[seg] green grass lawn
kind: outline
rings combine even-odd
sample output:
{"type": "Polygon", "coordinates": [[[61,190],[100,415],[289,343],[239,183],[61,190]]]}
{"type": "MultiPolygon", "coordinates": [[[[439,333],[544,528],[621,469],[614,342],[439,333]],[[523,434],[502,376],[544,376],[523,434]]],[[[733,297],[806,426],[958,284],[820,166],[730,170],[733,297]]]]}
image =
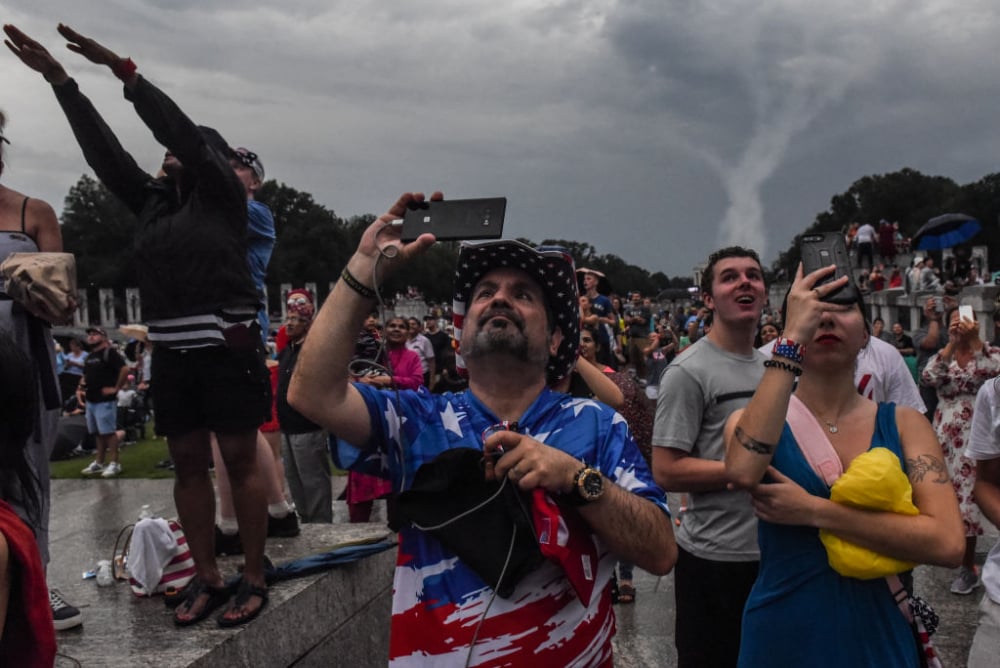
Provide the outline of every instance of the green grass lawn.
{"type": "MultiPolygon", "coordinates": [[[[175,477],[172,470],[154,467],[159,462],[169,458],[166,440],[162,438],[158,439],[147,438],[130,445],[121,450],[119,459],[123,469],[121,478],[163,479],[175,477]]],[[[94,459],[90,454],[66,460],[50,462],[50,476],[54,479],[67,479],[97,477],[82,475],[81,470],[94,459]]]]}
{"type": "MultiPolygon", "coordinates": [[[[123,468],[120,478],[157,479],[174,478],[174,471],[156,467],[156,463],[169,458],[166,439],[162,438],[156,439],[148,438],[123,448],[120,453],[120,462],[123,468]]],[[[80,471],[94,459],[90,454],[70,459],[50,462],[50,477],[54,479],[74,479],[96,477],[83,475],[80,471]]],[[[333,475],[346,475],[346,472],[331,466],[333,475]]],[[[147,433],[152,433],[152,424],[147,429],[147,433]]]]}

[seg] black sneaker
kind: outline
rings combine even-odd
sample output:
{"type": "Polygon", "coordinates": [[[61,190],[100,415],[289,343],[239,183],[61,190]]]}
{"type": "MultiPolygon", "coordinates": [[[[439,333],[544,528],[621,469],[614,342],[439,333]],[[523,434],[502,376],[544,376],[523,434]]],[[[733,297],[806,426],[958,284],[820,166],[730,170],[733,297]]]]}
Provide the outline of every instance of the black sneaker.
{"type": "Polygon", "coordinates": [[[65,600],[57,589],[50,588],[49,593],[50,605],[53,616],[54,628],[57,630],[65,630],[77,627],[82,625],[82,616],[79,609],[71,605],[65,600]]]}
{"type": "Polygon", "coordinates": [[[268,515],[268,526],[267,537],[294,537],[299,535],[300,529],[297,514],[293,511],[289,511],[285,517],[278,518],[268,515]]]}
{"type": "Polygon", "coordinates": [[[226,555],[231,556],[244,554],[244,550],[241,541],[239,532],[232,534],[224,534],[216,524],[215,529],[215,556],[226,555]]]}

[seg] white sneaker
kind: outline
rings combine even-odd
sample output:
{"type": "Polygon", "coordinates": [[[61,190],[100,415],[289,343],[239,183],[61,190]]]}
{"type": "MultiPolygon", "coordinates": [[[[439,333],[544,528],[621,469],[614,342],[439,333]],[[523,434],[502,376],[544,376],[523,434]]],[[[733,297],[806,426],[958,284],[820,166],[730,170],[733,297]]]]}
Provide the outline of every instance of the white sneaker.
{"type": "Polygon", "coordinates": [[[99,463],[95,460],[80,472],[85,475],[90,475],[102,473],[104,471],[104,467],[99,463]]]}
{"type": "Polygon", "coordinates": [[[110,462],[104,469],[101,475],[104,478],[108,478],[113,477],[119,475],[122,471],[121,465],[117,462],[110,462]]]}

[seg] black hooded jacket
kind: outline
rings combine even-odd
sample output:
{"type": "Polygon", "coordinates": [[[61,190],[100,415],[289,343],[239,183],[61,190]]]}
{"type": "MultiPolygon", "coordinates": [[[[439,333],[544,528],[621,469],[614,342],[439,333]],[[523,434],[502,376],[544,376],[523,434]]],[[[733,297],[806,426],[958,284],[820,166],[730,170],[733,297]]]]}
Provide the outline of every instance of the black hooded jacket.
{"type": "Polygon", "coordinates": [[[144,317],[153,320],[214,313],[225,307],[258,307],[258,297],[247,263],[247,207],[245,190],[229,163],[227,147],[219,134],[210,128],[200,129],[164,93],[140,76],[133,90],[124,92],[159,143],[168,148],[184,166],[183,190],[179,197],[174,180],[154,177],[142,170],[124,148],[73,79],[53,88],[86,159],[104,185],[120,199],[139,219],[134,244],[144,317]]]}

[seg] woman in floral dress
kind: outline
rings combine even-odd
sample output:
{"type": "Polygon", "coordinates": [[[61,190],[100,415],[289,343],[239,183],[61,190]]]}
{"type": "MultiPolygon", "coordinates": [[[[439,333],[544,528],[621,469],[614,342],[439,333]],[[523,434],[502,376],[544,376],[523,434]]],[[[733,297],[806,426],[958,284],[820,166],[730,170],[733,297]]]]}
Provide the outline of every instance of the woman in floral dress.
{"type": "Polygon", "coordinates": [[[980,339],[978,323],[974,320],[960,319],[958,308],[952,308],[945,317],[948,324],[948,344],[928,360],[921,377],[922,384],[936,388],[939,401],[933,419],[933,426],[941,444],[950,476],[957,495],[966,532],[966,549],[961,569],[950,587],[955,594],[969,594],[980,584],[974,563],[977,536],[983,534],[979,512],[972,495],[975,479],[975,464],[963,455],[968,440],[976,394],[984,382],[1000,374],[1000,349],[985,343],[980,339]]]}

